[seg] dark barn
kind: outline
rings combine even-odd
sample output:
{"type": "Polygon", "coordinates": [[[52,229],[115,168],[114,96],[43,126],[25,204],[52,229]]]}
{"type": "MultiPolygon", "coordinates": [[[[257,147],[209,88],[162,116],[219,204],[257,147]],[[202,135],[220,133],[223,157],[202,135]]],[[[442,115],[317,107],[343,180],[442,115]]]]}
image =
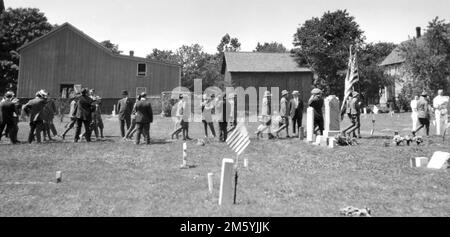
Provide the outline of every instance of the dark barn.
{"type": "Polygon", "coordinates": [[[156,112],[161,112],[160,97],[162,91],[169,91],[181,85],[181,65],[161,62],[133,56],[133,51],[128,55],[115,54],[67,22],[47,34],[25,45],[19,49],[20,55],[20,64],[17,95],[22,98],[33,98],[38,89],[47,89],[52,97],[62,97],[63,91],[68,91],[76,85],[89,88],[95,88],[97,94],[103,98],[103,113],[111,113],[113,106],[121,96],[122,90],[128,90],[132,99],[139,92],[145,91],[152,99],[156,112]]]}
{"type": "MultiPolygon", "coordinates": [[[[281,90],[287,90],[291,93],[295,90],[299,91],[301,99],[306,102],[309,100],[311,94],[313,78],[313,73],[310,68],[300,67],[290,53],[267,53],[245,52],[225,52],[222,67],[222,73],[226,82],[231,83],[233,87],[242,87],[245,89],[249,87],[255,87],[260,95],[259,88],[264,86],[269,90],[273,87],[279,87],[279,93],[281,97],[281,90]]],[[[258,98],[259,104],[262,98],[258,98]]]]}

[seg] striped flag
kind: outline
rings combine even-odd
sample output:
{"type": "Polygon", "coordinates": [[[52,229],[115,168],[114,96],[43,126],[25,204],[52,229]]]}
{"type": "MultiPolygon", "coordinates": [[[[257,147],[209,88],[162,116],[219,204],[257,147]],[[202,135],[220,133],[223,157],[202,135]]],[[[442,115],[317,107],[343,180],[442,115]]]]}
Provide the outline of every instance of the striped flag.
{"type": "Polygon", "coordinates": [[[350,47],[350,56],[348,64],[347,75],[345,79],[345,89],[343,102],[341,110],[341,112],[342,116],[345,112],[344,108],[346,107],[348,97],[350,97],[353,90],[353,87],[355,83],[359,81],[359,77],[357,60],[357,56],[356,51],[353,55],[352,52],[352,47],[350,47]]]}
{"type": "Polygon", "coordinates": [[[228,146],[235,152],[239,155],[242,154],[247,147],[250,143],[249,134],[246,128],[246,127],[241,124],[239,124],[228,137],[226,141],[228,146]]]}

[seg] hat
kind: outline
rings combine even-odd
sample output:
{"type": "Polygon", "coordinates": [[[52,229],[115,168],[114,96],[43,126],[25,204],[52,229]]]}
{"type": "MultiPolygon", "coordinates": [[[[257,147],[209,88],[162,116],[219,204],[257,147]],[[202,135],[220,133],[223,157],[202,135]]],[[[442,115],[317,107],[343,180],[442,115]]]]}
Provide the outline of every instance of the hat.
{"type": "Polygon", "coordinates": [[[299,91],[293,91],[292,94],[295,95],[299,95],[300,94],[299,91]]]}
{"type": "Polygon", "coordinates": [[[122,95],[128,95],[128,91],[124,90],[122,91],[122,95]]]}
{"type": "Polygon", "coordinates": [[[270,97],[271,95],[272,94],[268,91],[265,91],[264,96],[265,97],[270,97]]]}
{"type": "Polygon", "coordinates": [[[14,97],[14,92],[10,91],[8,91],[5,95],[6,98],[10,98],[14,97]]]}
{"type": "Polygon", "coordinates": [[[422,92],[421,96],[427,96],[427,92],[423,91],[425,92],[422,92]]]}
{"type": "Polygon", "coordinates": [[[282,92],[282,96],[289,94],[290,93],[286,90],[283,90],[282,92]]]}
{"type": "Polygon", "coordinates": [[[179,99],[183,99],[184,95],[182,94],[180,94],[179,97],[179,99]]]}
{"type": "Polygon", "coordinates": [[[87,88],[83,88],[81,92],[82,95],[86,95],[88,93],[88,89],[87,88]]]}
{"type": "Polygon", "coordinates": [[[358,92],[354,92],[353,91],[352,96],[355,97],[359,96],[359,93],[358,92]]]}
{"type": "Polygon", "coordinates": [[[322,92],[320,89],[316,88],[312,90],[311,94],[316,95],[317,94],[321,94],[322,92]]]}
{"type": "Polygon", "coordinates": [[[146,92],[142,92],[141,95],[141,97],[146,97],[147,96],[146,92]]]}

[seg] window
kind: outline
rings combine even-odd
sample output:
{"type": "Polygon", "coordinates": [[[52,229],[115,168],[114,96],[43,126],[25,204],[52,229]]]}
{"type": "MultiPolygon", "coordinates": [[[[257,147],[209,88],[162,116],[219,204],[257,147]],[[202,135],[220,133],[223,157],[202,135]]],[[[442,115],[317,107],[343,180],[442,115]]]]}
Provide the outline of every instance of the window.
{"type": "Polygon", "coordinates": [[[137,68],[137,76],[146,76],[147,74],[147,65],[144,63],[138,63],[137,68]]]}

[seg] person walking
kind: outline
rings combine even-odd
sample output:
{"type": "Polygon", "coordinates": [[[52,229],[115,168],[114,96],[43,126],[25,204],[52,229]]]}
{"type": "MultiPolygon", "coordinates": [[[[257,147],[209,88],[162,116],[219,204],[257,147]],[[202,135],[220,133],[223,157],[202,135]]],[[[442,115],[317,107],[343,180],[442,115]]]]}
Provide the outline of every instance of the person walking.
{"type": "Polygon", "coordinates": [[[127,91],[123,91],[122,93],[123,99],[119,100],[118,104],[117,105],[117,109],[119,113],[119,121],[120,125],[121,137],[124,138],[126,134],[125,133],[125,125],[128,130],[131,124],[131,115],[133,107],[133,105],[131,101],[128,97],[128,93],[127,91]]]}
{"type": "Polygon", "coordinates": [[[151,104],[149,100],[147,100],[147,96],[145,92],[141,94],[141,100],[137,102],[135,107],[136,113],[136,125],[137,129],[136,140],[135,144],[139,146],[140,142],[141,135],[145,135],[144,136],[146,140],[146,144],[149,145],[150,143],[150,125],[153,121],[153,115],[152,108],[151,104]]]}
{"type": "Polygon", "coordinates": [[[6,128],[8,136],[12,144],[18,144],[19,142],[17,139],[18,125],[17,127],[18,119],[18,113],[16,103],[14,103],[14,93],[10,91],[8,91],[5,95],[4,101],[0,102],[0,141],[2,136],[2,135],[5,128],[6,128]]]}
{"type": "Polygon", "coordinates": [[[280,103],[280,112],[279,112],[281,117],[280,126],[278,130],[276,132],[276,136],[279,137],[279,133],[284,129],[286,129],[286,138],[289,138],[289,128],[290,104],[287,97],[288,97],[289,93],[287,90],[283,90],[282,93],[282,97],[280,103]]]}
{"type": "Polygon", "coordinates": [[[228,100],[226,95],[219,95],[218,98],[219,99],[217,104],[215,108],[216,114],[217,112],[217,117],[219,125],[219,140],[222,142],[226,142],[228,135],[228,124],[231,120],[231,115],[230,111],[231,109],[231,105],[229,101],[228,100]]]}
{"type": "Polygon", "coordinates": [[[412,131],[413,131],[417,128],[418,118],[418,102],[419,98],[416,94],[416,96],[414,96],[413,100],[411,100],[410,104],[412,112],[411,114],[412,124],[412,131]]]}
{"type": "Polygon", "coordinates": [[[205,139],[206,138],[208,138],[208,126],[211,131],[213,138],[217,137],[216,136],[212,116],[212,111],[214,108],[214,101],[211,97],[206,94],[203,95],[203,100],[201,105],[202,107],[202,122],[204,126],[205,139]]]}
{"type": "Polygon", "coordinates": [[[28,117],[29,115],[30,125],[30,129],[28,138],[28,142],[31,144],[34,140],[35,136],[36,138],[37,143],[41,143],[41,133],[43,130],[43,122],[42,115],[41,115],[46,103],[46,101],[44,98],[46,95],[45,91],[41,90],[40,91],[36,93],[36,97],[28,102],[28,103],[24,105],[23,110],[28,117]]]}
{"type": "Polygon", "coordinates": [[[317,88],[312,90],[311,94],[312,94],[311,98],[309,100],[308,105],[314,109],[314,133],[319,133],[319,135],[323,135],[324,126],[323,109],[324,104],[324,100],[322,97],[322,91],[317,88]],[[317,126],[317,131],[316,129],[317,126]]]}
{"type": "Polygon", "coordinates": [[[70,104],[70,108],[69,113],[70,121],[69,123],[65,125],[66,130],[64,131],[62,135],[62,139],[65,140],[65,137],[68,132],[75,126],[77,120],[76,117],[77,99],[80,94],[75,94],[77,95],[72,95],[72,96],[70,104]]]}
{"type": "Polygon", "coordinates": [[[79,96],[77,101],[76,118],[77,119],[76,124],[76,131],[74,141],[76,144],[80,139],[81,129],[84,124],[85,130],[85,131],[84,135],[87,142],[91,142],[91,131],[90,126],[92,119],[92,113],[94,110],[93,101],[88,95],[88,90],[89,89],[85,88],[81,91],[81,96],[79,96]]]}
{"type": "Polygon", "coordinates": [[[432,113],[432,109],[428,102],[427,98],[428,96],[426,92],[423,92],[417,104],[418,116],[419,124],[420,126],[412,132],[413,136],[415,137],[417,132],[424,127],[425,127],[426,131],[426,136],[429,136],[430,120],[430,114],[432,113]]]}
{"type": "Polygon", "coordinates": [[[293,99],[291,99],[290,104],[291,111],[290,114],[291,117],[293,122],[293,134],[296,134],[297,129],[299,131],[300,127],[302,127],[303,114],[304,104],[300,97],[299,98],[300,94],[299,91],[293,91],[292,96],[293,94],[293,99]]]}
{"type": "Polygon", "coordinates": [[[359,93],[355,92],[352,93],[352,98],[350,101],[350,107],[351,125],[342,131],[342,135],[346,136],[344,135],[350,136],[352,133],[354,138],[355,137],[361,138],[360,129],[360,114],[361,102],[359,98],[359,93]],[[355,132],[358,132],[358,136],[356,136],[355,132]]]}
{"type": "Polygon", "coordinates": [[[265,91],[262,101],[261,117],[260,122],[262,123],[258,128],[257,132],[256,133],[258,140],[261,136],[262,139],[263,134],[267,129],[268,131],[268,138],[273,140],[274,136],[271,131],[272,121],[271,97],[272,96],[270,92],[269,91],[265,91]]]}
{"type": "Polygon", "coordinates": [[[437,135],[441,135],[442,129],[444,126],[445,128],[448,123],[448,112],[447,107],[449,102],[449,98],[443,95],[444,92],[442,89],[438,90],[438,94],[433,100],[433,107],[435,112],[436,134],[437,135]]]}

